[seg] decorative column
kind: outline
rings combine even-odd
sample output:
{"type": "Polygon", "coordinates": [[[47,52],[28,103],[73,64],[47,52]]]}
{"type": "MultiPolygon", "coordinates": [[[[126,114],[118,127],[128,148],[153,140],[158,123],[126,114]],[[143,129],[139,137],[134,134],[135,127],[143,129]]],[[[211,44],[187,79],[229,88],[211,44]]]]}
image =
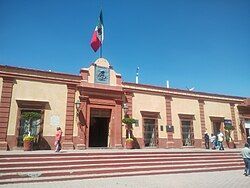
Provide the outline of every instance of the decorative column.
{"type": "Polygon", "coordinates": [[[14,80],[13,78],[3,77],[3,81],[1,98],[0,107],[0,150],[7,150],[7,134],[9,117],[10,113],[11,101],[13,88],[14,80]]]}
{"type": "Polygon", "coordinates": [[[87,107],[88,99],[90,99],[86,96],[80,96],[80,100],[81,104],[80,106],[80,110],[78,114],[78,134],[79,142],[81,142],[77,144],[77,149],[83,150],[81,149],[86,149],[86,141],[87,125],[87,107]]]}
{"type": "MultiPolygon", "coordinates": [[[[172,124],[172,120],[171,105],[172,97],[170,96],[165,96],[166,108],[166,112],[167,126],[172,125],[170,126],[174,126],[172,124]]],[[[172,148],[174,147],[173,132],[174,131],[167,131],[167,145],[166,143],[167,147],[166,145],[167,148],[172,148]]]]}
{"type": "Polygon", "coordinates": [[[199,104],[200,120],[201,129],[202,139],[201,146],[199,147],[204,147],[205,145],[205,140],[204,136],[206,131],[205,121],[204,104],[205,106],[204,100],[198,100],[199,104]]]}
{"type": "Polygon", "coordinates": [[[73,134],[74,116],[74,111],[75,99],[76,85],[67,85],[67,102],[66,115],[65,132],[65,137],[63,143],[63,148],[67,150],[69,150],[74,149],[73,142],[73,134]]]}
{"type": "Polygon", "coordinates": [[[232,120],[232,124],[234,127],[235,128],[233,132],[234,134],[234,139],[235,145],[237,143],[238,145],[238,137],[237,133],[238,131],[236,123],[235,112],[235,104],[230,103],[232,104],[230,104],[231,116],[232,120]]]}
{"type": "Polygon", "coordinates": [[[122,126],[121,128],[122,124],[121,120],[122,118],[122,100],[115,100],[116,104],[115,105],[115,113],[114,118],[115,116],[114,123],[114,130],[115,128],[114,132],[115,148],[122,148],[122,126]]]}

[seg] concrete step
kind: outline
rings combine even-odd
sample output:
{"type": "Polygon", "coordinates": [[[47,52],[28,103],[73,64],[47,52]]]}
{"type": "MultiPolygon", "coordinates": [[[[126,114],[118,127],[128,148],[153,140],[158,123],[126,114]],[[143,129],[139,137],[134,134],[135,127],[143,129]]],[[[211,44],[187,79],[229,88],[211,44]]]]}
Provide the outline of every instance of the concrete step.
{"type": "MultiPolygon", "coordinates": [[[[58,174],[63,173],[69,174],[78,173],[89,173],[93,172],[95,173],[103,171],[120,171],[127,170],[125,171],[136,170],[149,170],[157,168],[157,169],[161,169],[180,168],[201,167],[205,167],[209,166],[210,167],[214,166],[218,166],[218,162],[215,162],[211,163],[197,163],[189,164],[191,163],[181,164],[174,164],[176,163],[168,164],[163,164],[157,165],[159,164],[154,164],[147,166],[139,164],[135,164],[126,166],[120,165],[122,166],[116,165],[112,165],[106,166],[100,165],[99,168],[94,168],[91,166],[88,168],[79,168],[81,169],[75,168],[64,168],[59,170],[53,169],[43,168],[45,169],[38,171],[44,176],[46,176],[46,173],[50,175],[56,173],[58,174]]],[[[5,176],[14,175],[18,175],[21,173],[17,172],[7,172],[3,174],[2,173],[0,179],[5,176]]],[[[243,164],[242,162],[238,161],[234,162],[230,162],[230,166],[238,165],[243,164]]],[[[220,166],[228,166],[228,163],[223,162],[225,163],[220,163],[220,166]]],[[[19,170],[23,171],[22,169],[19,170]]],[[[24,173],[27,174],[27,172],[24,173]]]]}
{"type": "Polygon", "coordinates": [[[131,152],[111,152],[107,153],[103,152],[91,153],[86,152],[76,153],[65,153],[35,154],[31,153],[27,154],[9,155],[0,155],[0,184],[24,182],[45,181],[49,181],[73,179],[94,178],[102,177],[131,176],[153,174],[199,172],[205,171],[230,170],[243,169],[244,164],[239,152],[224,152],[220,151],[196,152],[131,152]]]}
{"type": "Polygon", "coordinates": [[[244,162],[240,159],[227,159],[222,161],[210,160],[205,160],[207,161],[201,160],[189,161],[185,160],[181,161],[145,161],[133,163],[134,162],[128,162],[112,163],[114,162],[108,163],[101,163],[95,164],[91,163],[83,165],[82,164],[68,165],[64,163],[57,163],[56,166],[52,166],[46,163],[44,166],[36,166],[36,165],[20,167],[19,166],[15,167],[11,167],[9,166],[5,168],[0,168],[0,173],[17,172],[21,171],[23,172],[36,171],[47,170],[52,169],[50,170],[71,169],[80,169],[101,168],[106,168],[115,166],[116,167],[140,166],[149,166],[156,165],[161,167],[163,165],[169,165],[173,166],[178,165],[183,165],[190,164],[188,165],[197,164],[204,164],[208,165],[217,164],[225,164],[223,165],[235,163],[242,164],[244,162]]]}
{"type": "Polygon", "coordinates": [[[59,176],[55,176],[39,177],[39,174],[35,172],[32,175],[32,173],[25,175],[23,174],[24,178],[12,178],[2,179],[0,180],[0,184],[21,183],[43,182],[54,181],[60,181],[82,179],[104,178],[111,177],[133,176],[146,175],[155,175],[164,174],[185,173],[202,172],[217,171],[238,170],[242,169],[242,165],[237,165],[239,166],[234,166],[230,167],[230,169],[226,167],[209,167],[182,169],[159,170],[143,171],[122,172],[110,172],[94,174],[83,174],[79,175],[59,176]]]}
{"type": "Polygon", "coordinates": [[[28,167],[47,167],[52,166],[50,167],[55,167],[63,165],[98,165],[98,164],[102,165],[106,165],[110,164],[114,165],[118,165],[122,163],[136,164],[138,163],[145,162],[150,163],[155,162],[159,163],[163,162],[168,163],[184,163],[183,161],[187,161],[185,163],[198,163],[196,162],[201,160],[203,161],[199,163],[207,163],[207,161],[213,161],[219,163],[229,160],[234,161],[232,160],[237,160],[242,161],[242,159],[238,158],[233,158],[227,157],[229,158],[186,158],[181,160],[179,159],[173,158],[159,159],[151,158],[129,159],[119,159],[121,158],[116,159],[112,159],[94,160],[73,160],[67,159],[69,160],[54,162],[56,161],[37,161],[17,162],[9,162],[1,163],[0,166],[0,172],[5,168],[12,168],[19,167],[23,168],[28,167]]]}
{"type": "Polygon", "coordinates": [[[186,160],[196,160],[200,159],[207,160],[214,160],[235,159],[240,157],[237,155],[232,155],[228,156],[224,155],[220,156],[207,156],[209,155],[201,156],[164,156],[158,157],[160,156],[143,155],[145,156],[131,156],[129,157],[117,156],[109,158],[110,157],[99,158],[93,157],[64,157],[60,156],[47,158],[27,158],[23,159],[20,157],[21,158],[15,160],[5,159],[1,161],[0,166],[4,164],[9,164],[7,165],[14,164],[19,164],[17,165],[23,164],[27,164],[36,162],[37,165],[39,162],[46,163],[53,163],[57,162],[64,163],[68,161],[82,163],[87,163],[97,161],[103,162],[114,161],[114,160],[119,161],[132,161],[134,162],[142,160],[140,159],[147,160],[156,160],[163,161],[161,160],[170,161],[176,161],[185,159],[186,160]]]}
{"type": "Polygon", "coordinates": [[[222,155],[226,154],[228,155],[235,154],[239,154],[239,152],[237,151],[222,151],[214,150],[194,151],[185,151],[187,150],[177,152],[167,151],[164,152],[155,150],[155,151],[150,150],[152,151],[145,152],[145,150],[142,151],[138,150],[125,150],[121,152],[105,150],[106,151],[100,150],[93,151],[91,150],[86,150],[88,151],[76,152],[67,152],[63,151],[59,153],[56,153],[52,151],[48,151],[43,153],[40,153],[43,151],[35,151],[25,152],[17,154],[16,152],[12,153],[1,153],[0,155],[0,159],[3,158],[14,158],[23,157],[21,158],[28,157],[40,157],[44,158],[49,157],[54,157],[59,155],[62,156],[90,156],[109,156],[116,155],[114,156],[133,155],[151,155],[149,154],[156,155],[165,155],[172,156],[170,155],[179,156],[177,155],[183,156],[192,155],[190,156],[199,155],[222,155]]]}
{"type": "Polygon", "coordinates": [[[169,158],[173,157],[177,158],[177,157],[181,158],[194,157],[230,157],[235,156],[235,157],[239,155],[238,153],[230,153],[226,155],[224,154],[226,153],[217,153],[191,154],[164,154],[157,154],[159,153],[153,154],[133,154],[127,155],[129,154],[118,155],[112,154],[114,155],[101,155],[103,156],[97,155],[86,155],[82,154],[81,156],[75,155],[64,155],[60,153],[56,155],[51,154],[48,156],[39,156],[35,155],[23,156],[23,155],[8,157],[10,156],[0,156],[0,162],[6,162],[4,161],[14,162],[18,161],[18,162],[30,160],[36,160],[51,161],[55,160],[57,161],[67,159],[67,158],[79,160],[82,159],[105,159],[107,158],[111,159],[120,158],[126,159],[124,158],[139,158],[143,157],[146,155],[148,156],[146,157],[163,158],[167,157],[169,158]]]}

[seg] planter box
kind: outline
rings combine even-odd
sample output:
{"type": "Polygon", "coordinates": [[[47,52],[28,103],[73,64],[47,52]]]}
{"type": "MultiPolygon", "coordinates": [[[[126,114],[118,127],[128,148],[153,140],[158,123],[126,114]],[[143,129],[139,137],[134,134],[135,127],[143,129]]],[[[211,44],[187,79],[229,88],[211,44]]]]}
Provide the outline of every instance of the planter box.
{"type": "Polygon", "coordinates": [[[25,151],[29,151],[33,150],[33,142],[31,141],[24,141],[23,144],[23,150],[25,151]]]}
{"type": "Polygon", "coordinates": [[[126,140],[126,148],[129,149],[133,149],[133,140],[126,140]]]}

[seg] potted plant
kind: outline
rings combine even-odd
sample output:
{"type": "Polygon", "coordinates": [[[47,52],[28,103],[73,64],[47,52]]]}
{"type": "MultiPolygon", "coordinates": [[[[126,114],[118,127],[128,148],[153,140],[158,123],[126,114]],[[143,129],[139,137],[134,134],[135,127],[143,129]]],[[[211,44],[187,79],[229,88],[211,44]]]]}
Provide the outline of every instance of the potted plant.
{"type": "Polygon", "coordinates": [[[235,145],[233,140],[231,136],[231,132],[234,130],[234,126],[233,128],[232,124],[225,124],[224,128],[226,132],[225,133],[225,137],[228,148],[235,148],[235,145]]]}
{"type": "Polygon", "coordinates": [[[39,112],[31,111],[26,111],[28,112],[23,112],[21,116],[21,119],[25,120],[27,124],[26,134],[23,135],[23,146],[24,151],[28,151],[33,150],[33,144],[35,140],[36,137],[35,133],[32,133],[32,126],[33,122],[40,119],[41,118],[41,114],[39,112]]]}
{"type": "Polygon", "coordinates": [[[131,124],[136,123],[136,120],[130,117],[126,117],[122,119],[122,122],[125,124],[131,124]]]}
{"type": "Polygon", "coordinates": [[[33,150],[33,143],[35,139],[35,137],[33,136],[28,135],[24,135],[23,138],[23,147],[24,151],[29,151],[33,150]]]}
{"type": "Polygon", "coordinates": [[[122,121],[126,126],[127,135],[126,142],[126,148],[128,149],[132,149],[133,147],[133,141],[134,141],[132,137],[131,139],[132,128],[132,124],[137,122],[136,121],[136,120],[132,118],[128,117],[124,117],[126,118],[122,119],[122,121]]]}
{"type": "Polygon", "coordinates": [[[135,141],[131,138],[127,138],[126,141],[126,148],[129,149],[133,149],[133,141],[135,141]]]}

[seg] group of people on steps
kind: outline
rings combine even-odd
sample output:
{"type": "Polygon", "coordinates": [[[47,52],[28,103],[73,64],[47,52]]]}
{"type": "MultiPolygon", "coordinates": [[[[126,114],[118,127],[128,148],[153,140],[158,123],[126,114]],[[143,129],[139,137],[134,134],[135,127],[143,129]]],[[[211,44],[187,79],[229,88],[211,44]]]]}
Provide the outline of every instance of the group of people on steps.
{"type": "MultiPolygon", "coordinates": [[[[215,135],[212,133],[210,137],[207,131],[206,131],[204,135],[205,143],[205,147],[206,149],[210,149],[210,142],[212,145],[212,149],[224,150],[223,144],[224,136],[222,132],[220,130],[217,135],[215,135]]],[[[250,136],[248,136],[247,141],[247,143],[245,143],[244,147],[241,151],[241,153],[245,166],[244,170],[244,174],[245,176],[249,176],[250,174],[250,147],[249,149],[250,143],[250,136]]]]}
{"type": "Polygon", "coordinates": [[[211,148],[213,149],[224,150],[223,142],[224,140],[224,135],[220,130],[217,135],[215,135],[212,133],[210,137],[207,131],[206,131],[204,136],[205,142],[205,147],[206,149],[210,149],[210,142],[211,144],[211,148]]]}

